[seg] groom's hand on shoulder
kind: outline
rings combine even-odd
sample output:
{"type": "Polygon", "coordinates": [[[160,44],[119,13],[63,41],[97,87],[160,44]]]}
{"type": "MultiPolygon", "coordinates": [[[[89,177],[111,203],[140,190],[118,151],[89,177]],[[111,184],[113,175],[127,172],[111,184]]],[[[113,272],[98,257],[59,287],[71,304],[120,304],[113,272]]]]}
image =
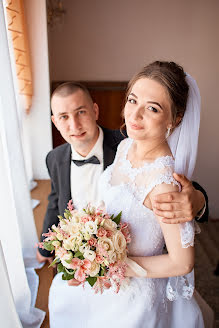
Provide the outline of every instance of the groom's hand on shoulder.
{"type": "Polygon", "coordinates": [[[190,221],[195,218],[198,212],[204,207],[205,201],[204,195],[200,191],[195,189],[190,181],[183,175],[178,174],[174,173],[174,178],[181,184],[182,190],[181,192],[172,192],[160,194],[155,196],[152,204],[154,213],[159,216],[163,218],[163,222],[166,223],[176,224],[190,221]]]}

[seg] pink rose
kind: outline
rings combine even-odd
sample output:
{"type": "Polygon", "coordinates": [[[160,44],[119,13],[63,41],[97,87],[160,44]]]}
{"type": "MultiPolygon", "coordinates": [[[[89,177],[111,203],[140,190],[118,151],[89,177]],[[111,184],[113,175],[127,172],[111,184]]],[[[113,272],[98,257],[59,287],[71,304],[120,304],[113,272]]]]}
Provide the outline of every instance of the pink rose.
{"type": "Polygon", "coordinates": [[[92,246],[96,246],[97,244],[97,240],[95,238],[91,238],[88,242],[89,245],[92,246]]]}
{"type": "Polygon", "coordinates": [[[95,259],[96,262],[100,264],[103,263],[104,259],[102,255],[97,255],[95,259]]]}
{"type": "Polygon", "coordinates": [[[107,234],[106,232],[106,237],[108,238],[112,237],[113,234],[112,231],[108,230],[106,230],[107,234]]]}
{"type": "Polygon", "coordinates": [[[121,231],[125,238],[128,245],[131,241],[131,235],[129,231],[128,224],[126,223],[122,223],[121,226],[121,231]]]}
{"type": "Polygon", "coordinates": [[[107,231],[102,227],[100,227],[97,232],[97,236],[100,237],[105,237],[107,233],[107,231]]]}
{"type": "Polygon", "coordinates": [[[83,217],[80,219],[82,223],[86,223],[86,222],[90,221],[90,217],[86,216],[87,217],[83,217]]]}
{"type": "Polygon", "coordinates": [[[101,215],[103,212],[103,210],[97,209],[96,215],[101,215]]]}
{"type": "Polygon", "coordinates": [[[98,224],[101,224],[102,220],[103,222],[103,217],[98,215],[95,217],[95,220],[99,219],[98,220],[98,224]]]}

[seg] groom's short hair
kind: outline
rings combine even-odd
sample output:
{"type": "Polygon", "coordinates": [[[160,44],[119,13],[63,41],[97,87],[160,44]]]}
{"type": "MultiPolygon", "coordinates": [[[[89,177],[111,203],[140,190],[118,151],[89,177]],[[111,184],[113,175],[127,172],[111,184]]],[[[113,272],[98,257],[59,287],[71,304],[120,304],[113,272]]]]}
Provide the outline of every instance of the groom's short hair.
{"type": "Polygon", "coordinates": [[[51,101],[54,96],[66,97],[72,94],[73,94],[79,90],[80,90],[85,93],[85,94],[93,104],[93,100],[88,90],[84,85],[80,83],[75,81],[70,81],[72,82],[66,82],[59,85],[53,92],[51,96],[51,101]]]}

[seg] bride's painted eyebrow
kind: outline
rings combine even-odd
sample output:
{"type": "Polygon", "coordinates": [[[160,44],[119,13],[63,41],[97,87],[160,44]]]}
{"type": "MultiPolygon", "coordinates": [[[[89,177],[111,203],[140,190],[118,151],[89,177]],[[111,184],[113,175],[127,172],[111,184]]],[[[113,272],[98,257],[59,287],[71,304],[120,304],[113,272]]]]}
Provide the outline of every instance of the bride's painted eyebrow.
{"type": "Polygon", "coordinates": [[[132,96],[136,98],[137,99],[138,98],[134,93],[130,93],[129,96],[132,96]]]}
{"type": "MultiPolygon", "coordinates": [[[[163,110],[162,106],[157,102],[152,101],[148,101],[148,103],[157,105],[158,106],[163,110]]],[[[130,93],[129,96],[132,96],[136,98],[137,99],[138,98],[134,93],[130,93]]]]}
{"type": "Polygon", "coordinates": [[[148,102],[148,103],[157,105],[158,106],[162,109],[160,110],[163,110],[162,106],[157,102],[149,101],[148,102]]]}

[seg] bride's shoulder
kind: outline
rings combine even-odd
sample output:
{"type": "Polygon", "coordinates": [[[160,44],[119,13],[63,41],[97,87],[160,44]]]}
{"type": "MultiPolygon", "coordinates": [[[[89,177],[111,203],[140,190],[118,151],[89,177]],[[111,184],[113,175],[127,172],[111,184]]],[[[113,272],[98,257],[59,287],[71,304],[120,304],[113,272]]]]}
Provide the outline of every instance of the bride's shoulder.
{"type": "Polygon", "coordinates": [[[120,143],[118,147],[118,151],[123,151],[127,149],[127,147],[128,149],[131,143],[132,143],[132,139],[128,138],[124,138],[126,139],[123,139],[120,143]]]}

